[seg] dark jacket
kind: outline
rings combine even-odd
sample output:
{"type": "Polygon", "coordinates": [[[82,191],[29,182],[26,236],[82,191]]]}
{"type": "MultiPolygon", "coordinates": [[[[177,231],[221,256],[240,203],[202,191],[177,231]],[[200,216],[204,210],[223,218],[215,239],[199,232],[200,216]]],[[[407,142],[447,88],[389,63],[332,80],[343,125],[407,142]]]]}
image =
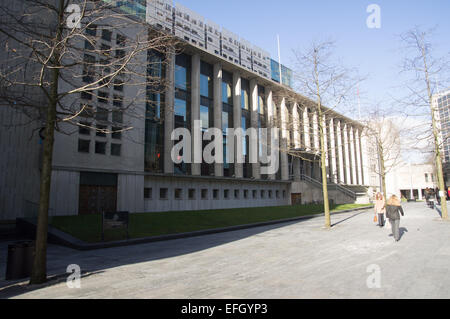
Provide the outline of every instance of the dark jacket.
{"type": "Polygon", "coordinates": [[[404,215],[404,213],[402,207],[400,206],[387,205],[386,208],[386,217],[393,220],[397,220],[400,219],[400,213],[403,217],[404,215]]]}

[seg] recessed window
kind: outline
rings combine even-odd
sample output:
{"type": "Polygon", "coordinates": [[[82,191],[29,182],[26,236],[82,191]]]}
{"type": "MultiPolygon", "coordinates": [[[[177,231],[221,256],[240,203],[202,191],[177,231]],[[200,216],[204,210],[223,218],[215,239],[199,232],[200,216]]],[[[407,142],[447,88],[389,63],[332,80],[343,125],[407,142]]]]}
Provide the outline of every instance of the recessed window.
{"type": "Polygon", "coordinates": [[[276,198],[279,198],[280,197],[279,190],[276,190],[276,198]]]}
{"type": "Polygon", "coordinates": [[[270,190],[268,192],[268,197],[271,198],[273,197],[273,192],[274,191],[270,190]]]}
{"type": "Polygon", "coordinates": [[[85,122],[80,122],[79,129],[79,134],[84,135],[90,135],[90,130],[89,126],[92,124],[85,122]]]}
{"type": "Polygon", "coordinates": [[[202,189],[201,192],[201,199],[205,200],[208,199],[208,189],[202,189]]]}
{"type": "Polygon", "coordinates": [[[234,191],[234,197],[235,199],[239,199],[239,191],[240,190],[236,189],[234,191]]]}
{"type": "Polygon", "coordinates": [[[104,29],[102,31],[102,39],[107,41],[111,41],[112,32],[108,30],[104,29]]]}
{"type": "Polygon", "coordinates": [[[123,122],[123,111],[119,109],[116,109],[112,111],[112,120],[113,122],[122,124],[123,122]]]}
{"type": "Polygon", "coordinates": [[[101,103],[107,104],[108,103],[108,99],[109,95],[107,92],[99,92],[98,95],[98,102],[101,103]]]}
{"type": "Polygon", "coordinates": [[[194,200],[195,198],[195,189],[189,189],[188,192],[188,197],[190,200],[194,200]]]}
{"type": "Polygon", "coordinates": [[[120,140],[122,136],[122,128],[118,127],[113,127],[112,129],[112,133],[111,135],[112,139],[116,139],[120,140]]]}
{"type": "Polygon", "coordinates": [[[144,188],[144,199],[152,199],[152,188],[144,188]]]}
{"type": "Polygon", "coordinates": [[[123,81],[119,80],[120,79],[115,79],[114,82],[114,90],[122,92],[123,90],[123,81]]]}
{"type": "Polygon", "coordinates": [[[106,142],[100,142],[96,141],[95,144],[95,153],[98,154],[106,154],[106,142]]]}
{"type": "Polygon", "coordinates": [[[260,190],[260,196],[261,198],[265,198],[265,190],[260,190]]]}
{"type": "Polygon", "coordinates": [[[117,45],[121,46],[121,47],[125,46],[126,41],[126,37],[122,35],[118,34],[117,33],[116,40],[117,45]]]}
{"type": "Polygon", "coordinates": [[[98,121],[108,121],[108,110],[104,108],[98,107],[97,106],[97,111],[95,115],[95,119],[98,121]]]}
{"type": "Polygon", "coordinates": [[[283,198],[286,198],[286,192],[287,191],[283,190],[283,198]]]}
{"type": "Polygon", "coordinates": [[[224,191],[224,199],[229,199],[229,191],[230,190],[226,189],[224,191]]]}
{"type": "Polygon", "coordinates": [[[160,199],[167,199],[168,197],[168,189],[166,188],[160,188],[160,199]]]}
{"type": "Polygon", "coordinates": [[[243,193],[244,199],[248,199],[248,190],[244,190],[243,193]]]}
{"type": "Polygon", "coordinates": [[[85,153],[89,153],[90,141],[88,140],[79,139],[78,142],[78,152],[85,153]]]}
{"type": "Polygon", "coordinates": [[[88,92],[83,91],[82,93],[81,91],[81,99],[90,100],[92,100],[92,94],[88,92]]]}
{"type": "Polygon", "coordinates": [[[219,199],[219,190],[218,189],[214,189],[213,192],[213,199],[219,199]]]}
{"type": "Polygon", "coordinates": [[[86,34],[93,36],[96,36],[97,32],[97,25],[93,24],[91,24],[86,27],[86,34]]]}
{"type": "Polygon", "coordinates": [[[176,188],[174,192],[174,198],[177,199],[182,199],[182,189],[178,188],[176,188]]]}
{"type": "Polygon", "coordinates": [[[252,196],[254,199],[257,198],[257,190],[252,190],[252,196]]]}
{"type": "Polygon", "coordinates": [[[119,144],[112,143],[111,146],[111,155],[114,156],[121,156],[121,146],[123,145],[119,144]]]}
{"type": "Polygon", "coordinates": [[[96,136],[102,137],[106,137],[106,134],[107,126],[103,125],[96,125],[96,136]]]}

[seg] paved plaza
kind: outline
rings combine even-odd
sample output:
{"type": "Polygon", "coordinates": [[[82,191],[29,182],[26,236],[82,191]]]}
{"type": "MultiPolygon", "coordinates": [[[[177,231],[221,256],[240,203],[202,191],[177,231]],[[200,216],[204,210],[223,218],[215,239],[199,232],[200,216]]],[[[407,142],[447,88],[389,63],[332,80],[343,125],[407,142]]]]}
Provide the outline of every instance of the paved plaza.
{"type": "Polygon", "coordinates": [[[0,298],[258,298],[450,298],[450,222],[442,221],[437,211],[426,207],[425,202],[404,204],[405,215],[400,224],[402,236],[400,242],[395,242],[389,228],[381,229],[374,225],[372,210],[352,212],[332,216],[333,228],[325,231],[323,216],[301,221],[182,239],[90,251],[78,251],[50,244],[48,256],[48,275],[64,275],[37,289],[4,280],[7,242],[0,242],[0,298]],[[65,269],[71,264],[78,264],[82,270],[81,288],[67,288],[65,269]]]}

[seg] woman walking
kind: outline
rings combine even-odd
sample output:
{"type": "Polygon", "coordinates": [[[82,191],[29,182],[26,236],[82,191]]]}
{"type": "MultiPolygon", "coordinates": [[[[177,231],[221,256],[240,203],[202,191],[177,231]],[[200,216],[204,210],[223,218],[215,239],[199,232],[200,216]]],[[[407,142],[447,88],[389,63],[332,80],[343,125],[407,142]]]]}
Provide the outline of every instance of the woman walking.
{"type": "Polygon", "coordinates": [[[402,217],[404,214],[400,201],[396,195],[392,195],[389,199],[386,204],[386,216],[391,224],[392,231],[395,241],[399,241],[400,237],[399,227],[400,223],[400,213],[402,217]]]}
{"type": "Polygon", "coordinates": [[[384,215],[386,210],[385,209],[385,202],[384,198],[382,194],[378,192],[375,197],[375,204],[374,208],[375,212],[375,216],[378,216],[378,225],[379,227],[383,227],[385,224],[384,215]]]}

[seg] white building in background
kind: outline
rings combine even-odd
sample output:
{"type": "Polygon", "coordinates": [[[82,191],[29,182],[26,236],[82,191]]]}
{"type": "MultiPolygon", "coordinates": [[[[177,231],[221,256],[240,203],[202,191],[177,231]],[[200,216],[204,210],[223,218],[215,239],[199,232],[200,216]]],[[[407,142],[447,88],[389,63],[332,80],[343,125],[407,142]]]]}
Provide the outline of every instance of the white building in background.
{"type": "MultiPolygon", "coordinates": [[[[424,197],[425,188],[436,188],[437,181],[434,164],[412,164],[405,161],[402,157],[402,150],[400,146],[400,133],[394,121],[390,119],[385,118],[372,123],[373,128],[379,132],[379,136],[383,142],[386,174],[386,193],[388,197],[395,194],[400,198],[422,200],[424,197]]],[[[380,170],[380,160],[375,139],[371,136],[369,139],[369,145],[367,149],[370,155],[368,157],[368,163],[369,172],[368,177],[371,188],[370,192],[373,197],[376,192],[382,192],[380,170]]]]}

